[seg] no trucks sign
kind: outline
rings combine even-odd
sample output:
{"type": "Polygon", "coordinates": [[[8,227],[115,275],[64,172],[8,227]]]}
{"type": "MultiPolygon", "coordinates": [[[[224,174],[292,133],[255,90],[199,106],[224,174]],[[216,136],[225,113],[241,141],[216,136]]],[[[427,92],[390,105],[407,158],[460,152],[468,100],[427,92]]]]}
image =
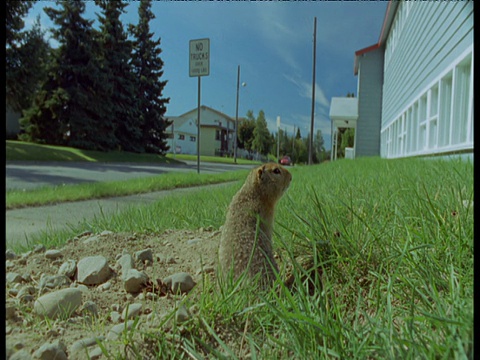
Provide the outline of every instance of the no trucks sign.
{"type": "Polygon", "coordinates": [[[204,39],[190,40],[189,45],[190,50],[189,53],[189,77],[209,76],[210,65],[209,63],[210,55],[210,42],[208,38],[204,39]]]}

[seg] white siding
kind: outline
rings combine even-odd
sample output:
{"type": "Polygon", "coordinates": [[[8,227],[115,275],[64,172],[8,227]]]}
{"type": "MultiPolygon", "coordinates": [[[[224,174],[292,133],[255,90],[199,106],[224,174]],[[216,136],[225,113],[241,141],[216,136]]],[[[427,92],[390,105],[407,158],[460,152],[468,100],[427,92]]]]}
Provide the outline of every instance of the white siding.
{"type": "Polygon", "coordinates": [[[398,157],[459,150],[473,149],[473,1],[448,2],[413,2],[409,4],[402,2],[399,6],[386,42],[384,73],[382,116],[382,156],[391,157],[398,157]]]}

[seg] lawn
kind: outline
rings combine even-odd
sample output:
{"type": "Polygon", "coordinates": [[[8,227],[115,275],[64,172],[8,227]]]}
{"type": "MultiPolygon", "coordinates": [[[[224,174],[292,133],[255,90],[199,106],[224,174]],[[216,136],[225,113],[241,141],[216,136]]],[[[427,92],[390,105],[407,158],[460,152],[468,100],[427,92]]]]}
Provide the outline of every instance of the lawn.
{"type": "MultiPolygon", "coordinates": [[[[239,337],[253,359],[305,359],[328,358],[351,359],[473,359],[473,162],[412,159],[386,160],[375,158],[361,158],[353,161],[342,160],[316,166],[292,168],[292,185],[278,206],[274,239],[275,248],[283,260],[294,264],[293,274],[297,291],[291,292],[281,286],[280,291],[263,292],[236,289],[235,284],[204,284],[205,288],[196,299],[185,298],[200,307],[199,315],[177,330],[175,336],[168,340],[159,333],[145,335],[153,340],[164,358],[182,358],[202,356],[237,358],[238,354],[221,340],[220,332],[229,331],[239,337]],[[316,292],[310,296],[301,281],[307,273],[298,266],[295,259],[299,255],[310,256],[322,275],[312,279],[316,292]]],[[[171,195],[152,205],[130,209],[112,217],[103,216],[69,231],[43,234],[39,242],[60,244],[85,229],[153,233],[171,229],[194,229],[211,226],[218,229],[224,221],[226,207],[241,184],[236,183],[213,195],[207,190],[195,192],[188,196],[171,195]]]]}
{"type": "MultiPolygon", "coordinates": [[[[111,182],[44,187],[26,191],[18,190],[10,190],[6,192],[6,209],[11,209],[32,206],[37,206],[70,201],[76,201],[128,195],[185,187],[205,185],[238,180],[244,177],[245,171],[240,170],[221,174],[193,174],[171,173],[153,177],[111,182]]],[[[182,163],[182,160],[196,160],[196,156],[182,155],[177,155],[174,160],[173,155],[163,156],[148,154],[137,154],[125,152],[105,152],[81,150],[67,147],[34,144],[17,141],[6,141],[6,161],[60,161],[71,162],[75,161],[88,162],[125,162],[140,163],[144,162],[155,163],[182,163]]],[[[202,157],[201,161],[233,163],[233,158],[202,157]]],[[[258,164],[251,161],[238,159],[238,163],[245,164],[258,164]]]]}

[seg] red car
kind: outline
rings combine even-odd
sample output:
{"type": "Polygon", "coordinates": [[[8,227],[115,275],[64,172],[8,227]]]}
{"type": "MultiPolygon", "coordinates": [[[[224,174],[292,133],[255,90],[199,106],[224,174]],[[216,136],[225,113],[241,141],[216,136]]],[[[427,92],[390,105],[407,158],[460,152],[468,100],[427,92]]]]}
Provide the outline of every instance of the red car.
{"type": "Polygon", "coordinates": [[[288,156],[284,156],[280,159],[279,163],[282,165],[288,166],[292,165],[292,161],[290,157],[288,156]]]}

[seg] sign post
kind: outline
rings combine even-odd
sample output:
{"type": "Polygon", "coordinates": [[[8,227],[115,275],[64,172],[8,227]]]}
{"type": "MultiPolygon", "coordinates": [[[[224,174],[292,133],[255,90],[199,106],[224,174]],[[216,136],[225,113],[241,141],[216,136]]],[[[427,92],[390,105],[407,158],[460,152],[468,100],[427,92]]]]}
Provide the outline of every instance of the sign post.
{"type": "Polygon", "coordinates": [[[201,76],[209,76],[210,66],[210,40],[207,38],[204,39],[190,40],[189,45],[189,77],[198,77],[198,96],[197,119],[197,173],[200,173],[200,126],[201,90],[201,76]]]}

